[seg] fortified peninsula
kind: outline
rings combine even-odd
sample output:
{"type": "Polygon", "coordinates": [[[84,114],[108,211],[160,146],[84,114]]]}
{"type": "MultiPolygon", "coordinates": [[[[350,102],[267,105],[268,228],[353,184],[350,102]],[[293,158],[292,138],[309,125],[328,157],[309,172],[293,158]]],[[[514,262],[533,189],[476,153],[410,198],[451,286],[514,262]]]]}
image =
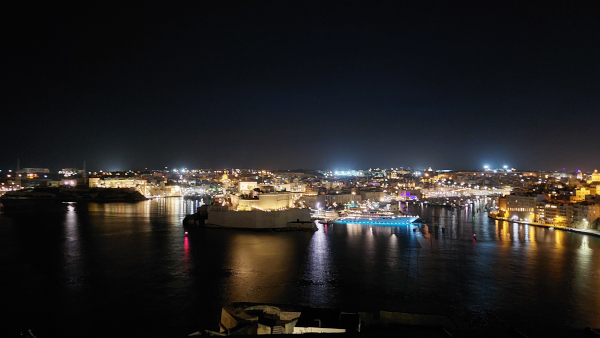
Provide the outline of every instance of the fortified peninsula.
{"type": "Polygon", "coordinates": [[[134,202],[148,199],[134,189],[126,188],[101,188],[71,187],[38,187],[6,192],[4,195],[0,196],[0,205],[5,208],[20,207],[43,204],[49,204],[67,202],[134,202]]]}

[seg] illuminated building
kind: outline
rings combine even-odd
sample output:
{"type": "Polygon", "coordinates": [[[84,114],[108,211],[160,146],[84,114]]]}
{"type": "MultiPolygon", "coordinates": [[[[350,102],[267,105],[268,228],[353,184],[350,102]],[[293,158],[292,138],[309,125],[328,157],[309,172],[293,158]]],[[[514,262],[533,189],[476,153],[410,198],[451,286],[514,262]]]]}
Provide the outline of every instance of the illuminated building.
{"type": "Polygon", "coordinates": [[[364,177],[365,175],[364,171],[362,170],[349,170],[347,171],[337,171],[333,172],[333,175],[336,176],[340,176],[359,177],[364,177]]]}
{"type": "Polygon", "coordinates": [[[287,192],[276,192],[272,193],[262,193],[257,195],[256,198],[246,198],[235,195],[230,195],[232,208],[239,210],[278,210],[287,209],[293,207],[293,197],[291,193],[287,192]]]}
{"type": "Polygon", "coordinates": [[[256,188],[258,187],[258,183],[257,182],[249,181],[240,181],[238,184],[238,192],[242,193],[243,194],[248,194],[256,188]]]}
{"type": "Polygon", "coordinates": [[[276,187],[283,191],[294,192],[305,192],[306,190],[306,185],[300,183],[294,182],[290,183],[287,183],[281,184],[276,187]]]}
{"type": "Polygon", "coordinates": [[[505,196],[506,200],[506,208],[505,217],[510,220],[519,221],[534,222],[535,218],[535,214],[537,206],[537,201],[544,201],[547,196],[540,194],[537,195],[509,195],[505,196]]]}
{"type": "Polygon", "coordinates": [[[341,188],[343,186],[343,182],[333,181],[334,182],[325,181],[320,183],[321,187],[323,187],[329,189],[341,188]]]}
{"type": "Polygon", "coordinates": [[[584,201],[586,200],[586,196],[591,196],[595,195],[597,191],[597,187],[581,187],[577,189],[576,190],[576,194],[574,197],[574,201],[578,201],[579,202],[584,201]]]}
{"type": "Polygon", "coordinates": [[[546,203],[544,213],[544,217],[543,222],[549,224],[553,224],[562,226],[566,226],[571,223],[572,217],[572,209],[568,204],[561,201],[554,201],[550,203],[546,203]]]}
{"type": "Polygon", "coordinates": [[[181,187],[176,185],[169,185],[151,186],[145,185],[137,188],[144,196],[149,197],[153,196],[162,197],[174,197],[181,196],[181,187]]]}
{"type": "Polygon", "coordinates": [[[63,179],[60,181],[60,185],[63,186],[76,186],[78,182],[78,180],[76,179],[63,179]]]}
{"type": "Polygon", "coordinates": [[[17,173],[23,173],[30,174],[28,173],[41,174],[46,174],[50,173],[50,170],[47,168],[24,168],[22,169],[17,171],[17,173]]]}
{"type": "Polygon", "coordinates": [[[339,206],[350,204],[356,204],[361,203],[362,199],[360,195],[350,194],[322,194],[318,195],[305,195],[300,199],[308,208],[316,209],[334,205],[334,203],[339,206]]]}
{"type": "Polygon", "coordinates": [[[316,230],[315,224],[310,221],[310,211],[307,209],[287,209],[271,210],[263,212],[256,209],[250,210],[231,210],[229,206],[212,206],[202,206],[201,209],[205,209],[207,214],[205,225],[211,227],[239,228],[244,229],[279,229],[316,230]]]}
{"type": "Polygon", "coordinates": [[[369,200],[380,201],[385,195],[386,194],[382,191],[361,191],[360,194],[362,200],[369,200]]]}
{"type": "Polygon", "coordinates": [[[84,170],[79,169],[75,168],[62,168],[58,173],[63,175],[66,177],[72,176],[77,174],[81,174],[84,173],[84,170]]]}
{"type": "Polygon", "coordinates": [[[108,177],[103,179],[97,178],[89,178],[89,187],[108,188],[135,188],[146,185],[147,181],[142,179],[137,179],[133,177],[129,178],[130,177],[120,177],[116,178],[108,177]]]}
{"type": "Polygon", "coordinates": [[[547,224],[552,224],[583,229],[593,228],[597,227],[597,222],[600,216],[600,203],[594,202],[568,203],[560,201],[553,201],[545,203],[543,222],[547,224]]]}
{"type": "Polygon", "coordinates": [[[597,169],[593,171],[595,172],[593,174],[592,172],[591,178],[591,182],[600,182],[600,174],[597,169]]]}
{"type": "Polygon", "coordinates": [[[582,202],[584,203],[578,203],[573,205],[573,213],[572,226],[578,228],[585,229],[594,228],[598,225],[594,223],[596,222],[600,216],[600,203],[582,202]]]}
{"type": "Polygon", "coordinates": [[[328,204],[329,205],[334,205],[334,203],[338,205],[350,204],[354,204],[360,201],[361,200],[360,196],[355,195],[351,194],[329,194],[325,195],[318,195],[324,197],[324,202],[328,204]]]}
{"type": "Polygon", "coordinates": [[[177,196],[181,196],[181,187],[177,185],[165,185],[163,181],[159,186],[152,186],[144,179],[132,177],[107,177],[103,179],[96,177],[89,178],[89,188],[124,188],[135,189],[143,195],[147,197],[156,196],[170,197],[177,196]]]}
{"type": "Polygon", "coordinates": [[[502,214],[499,216],[504,217],[508,216],[505,213],[507,209],[507,203],[506,196],[505,196],[498,198],[498,208],[499,210],[502,214]]]}

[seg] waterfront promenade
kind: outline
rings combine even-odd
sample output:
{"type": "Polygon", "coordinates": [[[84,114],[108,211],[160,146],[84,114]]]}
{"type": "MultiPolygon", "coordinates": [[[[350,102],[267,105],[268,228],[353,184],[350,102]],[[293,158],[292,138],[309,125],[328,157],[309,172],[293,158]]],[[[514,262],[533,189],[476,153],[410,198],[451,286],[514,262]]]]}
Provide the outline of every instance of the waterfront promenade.
{"type": "Polygon", "coordinates": [[[600,237],[600,230],[594,229],[580,229],[554,225],[550,224],[539,223],[531,222],[515,221],[504,218],[499,217],[489,214],[488,217],[497,220],[504,221],[512,223],[515,223],[536,226],[540,227],[551,228],[567,231],[590,235],[600,237]]]}

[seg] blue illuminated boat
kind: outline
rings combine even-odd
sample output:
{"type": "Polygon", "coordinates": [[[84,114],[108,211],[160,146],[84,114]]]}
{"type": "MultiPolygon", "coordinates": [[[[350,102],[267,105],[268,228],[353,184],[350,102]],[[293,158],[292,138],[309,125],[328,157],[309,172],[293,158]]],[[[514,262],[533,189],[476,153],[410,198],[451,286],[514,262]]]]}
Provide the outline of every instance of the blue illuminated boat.
{"type": "Polygon", "coordinates": [[[403,215],[398,215],[392,212],[378,211],[370,210],[372,211],[363,212],[349,213],[342,217],[336,219],[333,223],[351,224],[384,225],[408,225],[419,219],[419,216],[403,215]]]}

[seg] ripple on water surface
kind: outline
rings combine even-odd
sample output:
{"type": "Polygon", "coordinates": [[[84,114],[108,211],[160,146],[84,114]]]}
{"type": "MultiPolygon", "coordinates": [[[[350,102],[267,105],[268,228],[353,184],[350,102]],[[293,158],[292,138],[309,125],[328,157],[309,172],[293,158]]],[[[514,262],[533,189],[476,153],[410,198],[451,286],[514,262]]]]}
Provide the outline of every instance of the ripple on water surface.
{"type": "Polygon", "coordinates": [[[457,211],[434,207],[412,207],[411,213],[422,215],[423,223],[406,226],[374,226],[351,224],[320,226],[317,232],[257,233],[218,229],[198,229],[185,236],[181,224],[184,215],[195,209],[193,202],[173,198],[130,204],[76,204],[52,211],[0,214],[0,257],[3,263],[0,287],[7,292],[3,304],[12,310],[9,321],[50,333],[59,332],[74,336],[95,327],[99,336],[120,334],[134,336],[190,333],[202,326],[215,329],[222,304],[237,301],[287,303],[347,309],[376,309],[460,315],[470,326],[563,327],[600,326],[600,238],[491,220],[483,212],[457,211]]]}

